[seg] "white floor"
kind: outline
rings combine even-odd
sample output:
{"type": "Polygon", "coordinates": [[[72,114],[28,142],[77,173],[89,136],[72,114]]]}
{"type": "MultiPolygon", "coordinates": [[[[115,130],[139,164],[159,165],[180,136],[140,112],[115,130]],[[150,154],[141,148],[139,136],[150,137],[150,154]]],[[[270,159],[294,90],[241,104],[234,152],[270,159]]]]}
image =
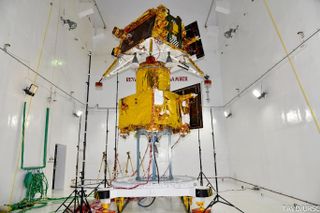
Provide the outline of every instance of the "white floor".
{"type": "MultiPolygon", "coordinates": [[[[301,203],[295,200],[289,199],[282,196],[279,196],[272,193],[261,190],[262,191],[254,191],[249,187],[245,185],[243,190],[240,185],[234,182],[224,181],[219,184],[220,190],[220,195],[247,213],[275,213],[294,212],[300,212],[291,210],[287,208],[293,207],[295,203],[304,207],[304,208],[309,207],[309,205],[301,203]]],[[[172,197],[168,198],[157,198],[152,206],[148,208],[143,208],[138,206],[136,201],[133,201],[128,204],[122,213],[134,213],[141,212],[148,213],[146,212],[159,213],[169,212],[172,213],[181,213],[185,212],[184,208],[179,198],[172,197]]],[[[231,207],[220,204],[216,204],[212,209],[213,213],[236,213],[239,212],[231,207]]],[[[57,204],[52,204],[40,209],[33,209],[32,212],[42,213],[54,212],[59,205],[57,204]]],[[[320,210],[313,211],[310,209],[309,211],[304,209],[300,211],[301,212],[320,212],[320,210]]]]}

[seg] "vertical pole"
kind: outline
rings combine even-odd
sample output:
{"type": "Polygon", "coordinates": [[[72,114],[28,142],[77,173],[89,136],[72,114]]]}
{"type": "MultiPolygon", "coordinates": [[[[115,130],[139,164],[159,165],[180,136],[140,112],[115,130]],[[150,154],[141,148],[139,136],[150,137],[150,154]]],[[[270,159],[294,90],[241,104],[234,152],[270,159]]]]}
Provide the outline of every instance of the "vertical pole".
{"type": "Polygon", "coordinates": [[[140,173],[140,132],[138,129],[137,134],[137,142],[136,151],[137,157],[136,164],[137,174],[136,179],[137,181],[141,180],[140,173]]]}
{"type": "Polygon", "coordinates": [[[116,179],[117,175],[117,166],[118,160],[117,162],[118,156],[118,151],[117,153],[118,146],[117,148],[118,142],[118,100],[119,84],[119,75],[117,72],[116,85],[116,109],[115,126],[115,135],[114,152],[114,179],[116,179]]]}
{"type": "Polygon", "coordinates": [[[76,169],[75,174],[76,172],[75,177],[76,177],[75,182],[75,188],[76,194],[75,192],[75,196],[74,200],[75,198],[74,212],[75,212],[78,205],[78,197],[77,199],[78,193],[77,194],[78,190],[78,176],[79,160],[80,145],[81,135],[81,127],[82,121],[82,117],[81,115],[79,119],[78,136],[78,141],[77,145],[76,149],[77,147],[76,163],[76,169]]]}
{"type": "Polygon", "coordinates": [[[155,148],[156,136],[157,138],[156,133],[152,133],[151,139],[152,147],[151,145],[152,149],[152,180],[155,181],[157,180],[157,175],[156,162],[154,161],[156,161],[155,157],[156,159],[155,152],[155,148]]]}
{"type": "MultiPolygon", "coordinates": [[[[83,150],[83,159],[82,163],[81,182],[81,200],[80,213],[83,213],[83,204],[85,204],[84,200],[85,194],[84,187],[83,187],[85,180],[85,170],[86,156],[86,152],[87,134],[87,126],[88,112],[89,94],[90,86],[90,82],[91,66],[92,54],[93,53],[89,52],[89,61],[88,74],[88,78],[86,83],[87,85],[86,103],[85,108],[85,124],[84,131],[83,150]]],[[[91,212],[90,210],[89,208],[89,212],[91,212]]]]}
{"type": "Polygon", "coordinates": [[[200,179],[200,185],[203,186],[203,174],[202,159],[202,151],[201,146],[200,133],[200,129],[198,129],[198,140],[199,156],[200,172],[200,177],[199,175],[200,179]]]}
{"type": "Polygon", "coordinates": [[[218,184],[218,177],[217,170],[216,155],[216,150],[215,143],[214,130],[213,119],[213,115],[212,108],[210,108],[210,115],[211,123],[212,135],[213,149],[214,165],[215,177],[216,191],[217,195],[219,193],[218,184]]]}
{"type": "Polygon", "coordinates": [[[109,126],[109,109],[107,109],[106,122],[106,141],[105,146],[104,163],[104,187],[106,187],[108,182],[107,181],[107,173],[108,163],[107,159],[108,160],[107,156],[109,155],[107,154],[108,148],[108,142],[109,126]]]}
{"type": "Polygon", "coordinates": [[[169,179],[171,180],[173,179],[172,168],[172,154],[171,141],[171,137],[172,133],[171,130],[168,130],[168,151],[169,167],[169,179]]]}

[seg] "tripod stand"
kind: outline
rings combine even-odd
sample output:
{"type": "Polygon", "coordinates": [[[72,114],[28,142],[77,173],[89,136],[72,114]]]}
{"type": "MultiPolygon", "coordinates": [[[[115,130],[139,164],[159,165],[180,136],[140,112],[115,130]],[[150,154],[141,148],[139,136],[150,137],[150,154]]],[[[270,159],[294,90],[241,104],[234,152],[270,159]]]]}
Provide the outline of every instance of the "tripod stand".
{"type": "Polygon", "coordinates": [[[78,139],[77,152],[76,173],[76,184],[75,189],[64,201],[58,208],[55,212],[57,212],[62,206],[66,207],[64,211],[65,212],[72,212],[70,208],[71,204],[74,204],[74,210],[73,212],[77,212],[76,211],[79,206],[80,213],[84,212],[83,208],[84,206],[88,209],[85,211],[91,213],[91,208],[86,198],[86,194],[84,189],[85,177],[85,172],[86,154],[87,132],[88,111],[89,99],[90,82],[91,68],[92,54],[93,53],[89,52],[88,77],[86,84],[87,84],[86,93],[85,115],[85,122],[83,143],[82,164],[82,169],[80,178],[81,180],[81,188],[79,192],[78,187],[78,173],[79,149],[80,140],[81,126],[81,119],[79,122],[79,130],[78,139]],[[68,205],[66,204],[69,199],[72,198],[72,197],[74,193],[74,196],[72,200],[68,205]],[[80,203],[79,201],[80,198],[80,203]]]}
{"type": "Polygon", "coordinates": [[[202,164],[202,151],[201,146],[200,133],[200,129],[198,129],[198,141],[199,157],[200,171],[198,176],[197,179],[198,180],[200,180],[200,185],[203,186],[203,178],[205,178],[208,183],[209,186],[210,184],[210,187],[214,189],[213,185],[211,183],[205,174],[204,175],[202,164]]]}
{"type": "MultiPolygon", "coordinates": [[[[105,174],[108,174],[110,180],[111,176],[109,165],[107,161],[106,162],[107,158],[107,156],[104,151],[102,154],[102,157],[98,173],[97,179],[101,178],[100,177],[101,170],[104,163],[104,168],[105,174]]],[[[110,186],[110,183],[108,181],[106,176],[104,176],[104,181],[103,181],[105,184],[105,188],[107,185],[110,186]]]]}
{"type": "Polygon", "coordinates": [[[134,170],[133,165],[130,154],[130,152],[127,152],[127,158],[125,170],[125,174],[128,175],[129,164],[129,162],[131,167],[132,173],[133,174],[134,174],[134,170]]]}
{"type": "MultiPolygon", "coordinates": [[[[60,208],[65,207],[64,212],[71,212],[76,212],[77,208],[81,202],[80,198],[81,199],[83,199],[84,196],[81,195],[81,191],[78,190],[78,177],[79,159],[80,146],[81,134],[81,129],[82,117],[81,115],[79,119],[78,142],[76,147],[77,149],[76,161],[75,182],[75,188],[71,193],[64,201],[56,210],[55,212],[58,212],[60,208]],[[70,199],[72,198],[71,203],[70,201],[67,205],[67,202],[70,199]],[[73,203],[73,211],[72,210],[71,206],[73,203]]],[[[88,201],[86,200],[82,202],[85,202],[89,207],[88,201]]]]}
{"type": "Polygon", "coordinates": [[[215,186],[216,194],[212,201],[210,203],[206,208],[204,211],[205,213],[206,211],[206,210],[210,208],[214,205],[218,203],[219,203],[232,207],[241,212],[244,213],[244,211],[243,211],[234,205],[224,198],[219,194],[218,182],[217,171],[216,151],[214,134],[213,119],[212,107],[211,109],[210,107],[210,112],[211,124],[212,132],[213,150],[214,162],[215,180],[215,186]]]}

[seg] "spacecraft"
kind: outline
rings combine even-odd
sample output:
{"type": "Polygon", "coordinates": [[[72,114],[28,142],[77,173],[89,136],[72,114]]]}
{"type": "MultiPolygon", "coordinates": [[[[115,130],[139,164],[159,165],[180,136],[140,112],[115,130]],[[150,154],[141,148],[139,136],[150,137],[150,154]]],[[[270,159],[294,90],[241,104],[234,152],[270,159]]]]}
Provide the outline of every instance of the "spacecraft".
{"type": "MultiPolygon", "coordinates": [[[[125,137],[131,133],[137,134],[137,154],[140,155],[140,137],[144,136],[148,139],[150,152],[150,161],[147,178],[140,175],[140,156],[137,156],[137,167],[136,176],[132,183],[129,179],[113,181],[111,188],[97,190],[101,200],[108,202],[111,198],[116,198],[120,201],[116,204],[120,213],[124,203],[117,198],[129,197],[168,196],[182,196],[185,206],[190,208],[191,199],[196,196],[195,179],[188,177],[173,177],[171,161],[171,134],[187,135],[192,128],[202,128],[202,117],[200,84],[176,91],[170,91],[170,82],[171,74],[181,69],[199,77],[204,80],[208,80],[204,73],[194,61],[204,56],[203,49],[197,22],[184,26],[180,17],[175,17],[170,14],[170,10],[161,4],[156,8],[149,9],[134,21],[122,29],[117,27],[113,28],[113,35],[120,40],[120,44],[112,50],[112,54],[115,58],[111,65],[107,68],[100,80],[95,85],[102,86],[103,80],[125,71],[130,68],[134,68],[136,75],[136,93],[120,99],[118,103],[119,118],[118,127],[121,135],[125,137]],[[168,135],[169,175],[164,178],[159,176],[157,169],[156,145],[164,135],[168,135]],[[159,185],[149,184],[157,181],[159,185]],[[161,181],[168,181],[162,186],[161,181]]],[[[196,189],[204,191],[208,196],[212,194],[210,189],[196,189]]]]}
{"type": "Polygon", "coordinates": [[[119,127],[120,133],[124,136],[139,129],[143,129],[149,132],[162,131],[169,128],[173,133],[179,133],[185,136],[189,131],[190,127],[189,123],[190,101],[198,96],[194,93],[180,95],[170,91],[170,75],[181,68],[204,79],[204,72],[195,64],[194,60],[203,57],[204,53],[197,22],[184,26],[180,17],[175,17],[171,15],[169,9],[162,5],[155,8],[149,9],[141,16],[123,29],[114,26],[113,35],[120,40],[120,45],[112,49],[112,55],[116,57],[114,61],[105,72],[100,80],[96,85],[100,85],[104,79],[112,76],[125,70],[126,66],[132,68],[132,64],[138,64],[138,56],[146,60],[139,64],[136,71],[136,93],[127,97],[122,98],[119,102],[119,127]],[[124,63],[118,63],[121,61],[127,61],[124,63]]]}

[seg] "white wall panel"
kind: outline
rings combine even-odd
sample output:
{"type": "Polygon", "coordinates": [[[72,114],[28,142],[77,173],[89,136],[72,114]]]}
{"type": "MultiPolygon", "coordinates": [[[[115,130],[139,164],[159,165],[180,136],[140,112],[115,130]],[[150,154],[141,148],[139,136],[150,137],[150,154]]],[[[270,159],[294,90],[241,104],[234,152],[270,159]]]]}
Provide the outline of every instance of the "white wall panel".
{"type": "MultiPolygon", "coordinates": [[[[85,96],[85,82],[87,78],[88,62],[88,49],[91,44],[91,26],[87,19],[78,20],[75,8],[78,1],[53,1],[52,15],[48,27],[47,37],[44,44],[43,54],[40,66],[38,70],[45,77],[68,92],[74,91],[74,96],[83,101],[85,96]],[[74,31],[70,31],[61,23],[60,16],[64,16],[77,22],[79,27],[74,31]],[[50,63],[55,59],[62,60],[62,65],[58,68],[50,63]],[[79,35],[79,42],[73,39],[79,35]]],[[[0,55],[1,73],[0,82],[1,86],[0,97],[0,130],[1,134],[0,145],[0,152],[3,160],[0,161],[0,168],[1,172],[0,179],[0,203],[16,202],[24,197],[23,177],[26,172],[19,169],[20,163],[20,154],[22,109],[24,100],[28,100],[22,89],[29,85],[34,79],[33,73],[1,51],[0,55]],[[14,194],[10,200],[11,189],[14,194]]],[[[26,139],[26,152],[25,159],[26,165],[35,165],[42,162],[42,154],[45,108],[50,105],[50,119],[47,161],[54,153],[54,144],[59,143],[67,146],[66,187],[70,185],[70,180],[74,177],[75,151],[78,129],[78,121],[72,114],[74,103],[67,95],[62,93],[40,78],[35,82],[39,86],[39,90],[33,99],[29,115],[26,139]],[[47,100],[51,90],[57,93],[54,97],[56,101],[49,104],[47,100]]],[[[1,28],[0,39],[0,46],[10,42],[11,47],[7,50],[31,67],[36,68],[45,26],[47,22],[50,1],[34,0],[12,1],[6,0],[0,2],[0,9],[1,17],[0,24],[1,28]]],[[[45,170],[51,188],[52,164],[48,163],[45,170]]]]}
{"type": "MultiPolygon", "coordinates": [[[[289,64],[285,60],[261,81],[256,84],[229,106],[233,112],[233,116],[225,121],[226,125],[225,135],[229,149],[230,170],[232,176],[301,198],[318,203],[320,198],[319,184],[320,172],[316,169],[320,159],[318,152],[320,147],[319,140],[319,134],[289,64]],[[266,99],[257,100],[251,93],[253,89],[260,89],[261,85],[268,93],[266,99]]],[[[239,30],[235,37],[229,40],[221,36],[220,41],[225,53],[221,57],[222,82],[225,101],[236,95],[235,88],[243,89],[285,55],[265,9],[262,1],[232,1],[233,14],[224,22],[222,27],[234,23],[240,25],[239,30]],[[230,42],[229,47],[223,47],[224,42],[230,42]],[[243,16],[244,11],[247,15],[243,16]]],[[[306,38],[319,28],[319,13],[320,5],[318,1],[284,0],[280,1],[270,0],[270,5],[283,36],[284,40],[290,51],[302,41],[297,34],[298,31],[304,31],[306,38]]],[[[319,120],[320,115],[319,88],[319,61],[318,57],[320,49],[319,34],[313,38],[302,48],[293,54],[293,60],[301,77],[301,81],[319,120]]]]}

